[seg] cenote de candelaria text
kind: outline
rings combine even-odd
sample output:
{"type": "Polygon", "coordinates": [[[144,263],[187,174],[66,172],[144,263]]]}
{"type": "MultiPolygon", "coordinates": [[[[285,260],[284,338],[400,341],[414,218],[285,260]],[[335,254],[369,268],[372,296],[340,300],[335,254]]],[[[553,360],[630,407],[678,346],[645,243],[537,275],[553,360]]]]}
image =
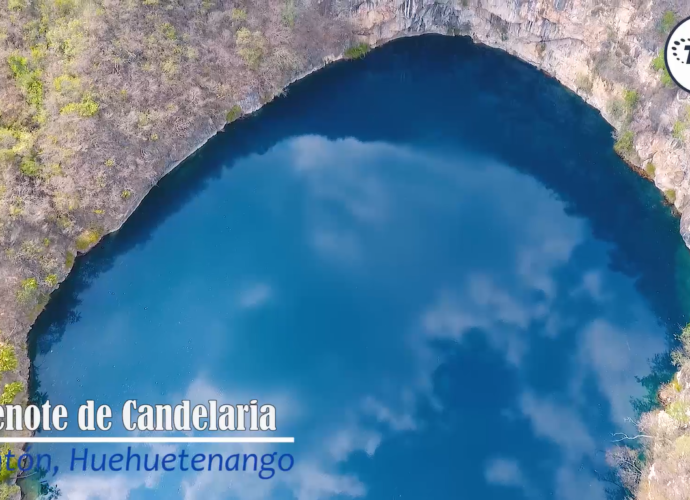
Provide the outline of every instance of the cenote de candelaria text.
{"type": "MultiPolygon", "coordinates": [[[[140,404],[135,400],[126,400],[121,412],[123,427],[128,431],[276,431],[276,408],[269,404],[259,405],[257,399],[253,399],[247,404],[220,404],[215,400],[192,406],[188,399],[174,406],[167,404],[140,404]]],[[[63,405],[53,406],[47,401],[40,406],[30,404],[25,408],[21,405],[0,405],[0,430],[17,431],[55,430],[64,432],[68,427],[68,409],[63,405]]],[[[113,410],[107,405],[96,406],[92,399],[79,407],[78,414],[78,425],[81,431],[109,431],[112,427],[113,410]]]]}

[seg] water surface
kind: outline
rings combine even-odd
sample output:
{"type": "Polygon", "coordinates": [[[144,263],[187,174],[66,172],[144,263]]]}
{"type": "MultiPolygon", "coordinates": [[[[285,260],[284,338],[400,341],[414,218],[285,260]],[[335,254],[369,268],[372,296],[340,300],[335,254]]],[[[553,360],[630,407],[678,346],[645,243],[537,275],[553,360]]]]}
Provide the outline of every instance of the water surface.
{"type": "MultiPolygon", "coordinates": [[[[668,349],[668,338],[683,322],[689,260],[675,221],[652,185],[635,176],[612,152],[611,130],[596,112],[556,82],[514,58],[463,39],[428,36],[390,43],[361,61],[337,64],[291,87],[287,96],[226,130],[157,186],[123,228],[84,258],[48,306],[31,335],[39,389],[54,403],[66,403],[72,412],[88,398],[120,408],[125,400],[174,404],[185,398],[243,403],[252,398],[277,405],[279,435],[296,437],[296,445],[192,446],[189,451],[291,452],[297,461],[294,470],[265,481],[243,473],[69,473],[66,446],[36,447],[63,459],[57,481],[66,499],[141,499],[321,498],[415,499],[605,499],[607,484],[597,479],[612,432],[629,429],[646,391],[637,378],[650,374],[650,359],[668,349]]],[[[645,385],[664,375],[663,358],[645,385]]]]}

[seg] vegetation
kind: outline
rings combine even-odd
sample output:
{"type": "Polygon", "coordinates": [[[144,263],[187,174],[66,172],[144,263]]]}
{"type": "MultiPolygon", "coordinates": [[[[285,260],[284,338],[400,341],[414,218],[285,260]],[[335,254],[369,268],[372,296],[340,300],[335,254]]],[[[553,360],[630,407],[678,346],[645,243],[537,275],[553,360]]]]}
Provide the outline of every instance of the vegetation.
{"type": "Polygon", "coordinates": [[[633,90],[625,89],[624,94],[623,100],[624,98],[625,108],[627,113],[632,113],[638,105],[640,97],[638,92],[633,90]]]}
{"type": "Polygon", "coordinates": [[[295,0],[285,0],[282,13],[282,21],[285,26],[291,28],[295,25],[296,12],[295,0]]]}
{"type": "Polygon", "coordinates": [[[635,152],[634,147],[634,135],[632,131],[627,130],[618,136],[618,137],[614,145],[614,149],[621,157],[627,158],[635,152]]]}
{"type": "Polygon", "coordinates": [[[0,344],[0,372],[4,372],[13,371],[17,369],[18,364],[14,348],[13,346],[6,344],[0,344]]]}
{"type": "Polygon", "coordinates": [[[686,403],[682,401],[674,401],[666,407],[666,413],[679,423],[683,425],[690,423],[690,404],[686,403]]]}
{"type": "Polygon", "coordinates": [[[21,160],[20,167],[20,172],[26,176],[32,178],[37,177],[41,174],[42,168],[40,164],[32,157],[26,157],[21,160]]]}
{"type": "Polygon", "coordinates": [[[0,395],[0,405],[12,404],[17,395],[23,391],[24,387],[23,383],[17,381],[5,385],[2,395],[0,395]]]}
{"type": "Polygon", "coordinates": [[[17,85],[22,91],[26,99],[27,103],[37,108],[40,107],[43,101],[43,85],[41,79],[41,71],[37,69],[32,68],[27,58],[18,54],[12,54],[7,58],[8,65],[17,85]]]}
{"type": "Polygon", "coordinates": [[[661,34],[667,35],[678,23],[678,18],[675,12],[668,10],[664,12],[664,13],[658,25],[658,29],[661,34]]]}
{"type": "Polygon", "coordinates": [[[623,127],[627,127],[631,121],[640,99],[639,92],[632,90],[624,89],[622,98],[616,97],[612,97],[607,103],[607,110],[615,121],[620,123],[623,127]]]}
{"type": "Polygon", "coordinates": [[[652,68],[656,71],[660,71],[666,69],[665,56],[665,49],[662,48],[658,54],[652,61],[652,68]]]}
{"type": "Polygon", "coordinates": [[[75,260],[75,256],[72,252],[68,251],[66,254],[65,259],[64,266],[66,269],[70,269],[73,267],[75,260]]]}
{"type": "Polygon", "coordinates": [[[177,39],[177,33],[173,25],[167,22],[162,24],[161,23],[160,30],[165,37],[169,40],[174,41],[177,39]]]}
{"type": "Polygon", "coordinates": [[[680,141],[684,141],[684,134],[687,127],[686,123],[684,121],[678,120],[677,120],[674,124],[672,131],[672,133],[673,137],[680,141]]]}
{"type": "Polygon", "coordinates": [[[242,110],[240,106],[236,104],[227,112],[226,117],[226,122],[231,123],[238,119],[242,114],[242,110]]]}
{"type": "Polygon", "coordinates": [[[73,102],[63,106],[60,110],[60,114],[77,114],[82,117],[92,117],[96,115],[99,109],[98,103],[89,95],[85,95],[79,103],[73,102]]]}
{"type": "Polygon", "coordinates": [[[674,391],[676,392],[680,392],[682,391],[682,387],[678,379],[678,378],[677,374],[676,374],[670,384],[674,391]]]}
{"type": "Polygon", "coordinates": [[[231,12],[231,19],[234,21],[246,21],[247,17],[247,13],[246,10],[237,8],[233,8],[231,12]]]}
{"type": "Polygon", "coordinates": [[[36,298],[38,294],[38,281],[34,278],[27,278],[21,282],[20,289],[17,293],[17,298],[20,303],[27,304],[33,302],[36,298]]]}
{"type": "Polygon", "coordinates": [[[258,31],[251,32],[247,27],[241,27],[236,34],[236,39],[237,53],[245,62],[250,68],[257,69],[264,56],[266,42],[262,33],[258,31]]]}
{"type": "Polygon", "coordinates": [[[645,166],[644,169],[649,176],[653,178],[654,178],[656,170],[656,166],[652,162],[648,162],[645,166]]]}
{"type": "Polygon", "coordinates": [[[56,91],[62,93],[71,93],[79,90],[81,86],[79,78],[72,75],[65,74],[61,74],[53,80],[53,84],[56,91]]]}
{"type": "Polygon", "coordinates": [[[681,367],[688,359],[687,356],[690,351],[690,323],[683,328],[678,336],[677,336],[680,343],[680,349],[676,349],[672,354],[672,358],[674,359],[674,363],[677,367],[681,367]]]}
{"type": "MultiPolygon", "coordinates": [[[[20,488],[15,484],[11,484],[4,482],[0,484],[0,500],[9,500],[14,498],[18,498],[20,492],[20,488]]],[[[4,465],[0,470],[0,481],[6,481],[12,474],[8,471],[4,465]],[[8,476],[4,479],[2,478],[8,476]]],[[[16,465],[10,463],[10,467],[16,469],[16,465]]]]}
{"type": "Polygon", "coordinates": [[[671,203],[675,203],[676,199],[676,191],[673,189],[669,189],[664,191],[664,194],[669,201],[671,203]]]}
{"type": "Polygon", "coordinates": [[[371,49],[370,45],[366,43],[362,42],[350,47],[344,51],[344,57],[347,59],[356,59],[364,57],[371,49]]]}
{"type": "MultiPolygon", "coordinates": [[[[17,465],[16,452],[14,457],[9,460],[9,470],[7,465],[7,460],[5,459],[0,460],[0,481],[4,483],[13,477],[17,472],[17,465]]],[[[11,448],[9,445],[5,445],[0,448],[0,457],[6,457],[11,448]]],[[[11,492],[11,488],[3,488],[0,493],[4,494],[8,494],[11,492]]]]}
{"type": "Polygon", "coordinates": [[[666,66],[665,58],[664,49],[661,49],[657,57],[653,59],[652,64],[653,69],[658,72],[661,72],[661,81],[664,86],[671,88],[675,85],[670,75],[666,66]]]}
{"type": "Polygon", "coordinates": [[[690,124],[690,106],[685,106],[679,113],[678,119],[675,121],[671,131],[674,138],[682,143],[685,143],[686,132],[690,124]]]}
{"type": "Polygon", "coordinates": [[[87,229],[80,234],[77,238],[75,244],[77,250],[83,252],[89,249],[98,242],[101,236],[101,232],[97,230],[93,229],[87,229]]]}

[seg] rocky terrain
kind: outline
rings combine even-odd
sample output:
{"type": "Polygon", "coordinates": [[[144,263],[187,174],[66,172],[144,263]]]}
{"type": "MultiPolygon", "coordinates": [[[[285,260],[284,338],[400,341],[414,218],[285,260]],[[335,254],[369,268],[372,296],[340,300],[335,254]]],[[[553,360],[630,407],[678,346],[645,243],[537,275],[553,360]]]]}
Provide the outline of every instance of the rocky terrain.
{"type": "MultiPolygon", "coordinates": [[[[690,178],[687,174],[690,133],[690,96],[673,85],[664,67],[662,51],[666,35],[677,21],[690,15],[690,4],[682,0],[203,0],[4,0],[0,5],[0,308],[0,370],[3,376],[3,402],[25,400],[29,367],[25,335],[47,301],[49,294],[69,273],[76,255],[87,251],[105,235],[120,227],[157,180],[228,123],[272,100],[289,82],[343,55],[354,57],[392,38],[431,32],[470,36],[479,42],[505,50],[551,74],[597,109],[617,130],[616,151],[641,173],[651,179],[681,214],[680,231],[690,247],[690,178]]],[[[644,471],[642,499],[690,497],[690,483],[679,497],[662,492],[659,468],[664,466],[661,448],[644,471]]],[[[675,481],[690,469],[677,466],[675,481]]]]}

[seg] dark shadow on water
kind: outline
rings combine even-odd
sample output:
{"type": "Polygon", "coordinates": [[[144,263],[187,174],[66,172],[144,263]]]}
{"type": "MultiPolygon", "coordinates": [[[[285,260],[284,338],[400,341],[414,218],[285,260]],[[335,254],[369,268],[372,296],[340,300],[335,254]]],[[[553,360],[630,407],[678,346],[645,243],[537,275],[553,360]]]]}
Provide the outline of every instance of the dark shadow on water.
{"type": "MultiPolygon", "coordinates": [[[[553,79],[506,53],[472,43],[470,39],[430,35],[391,42],[361,60],[333,65],[289,87],[288,96],[274,101],[256,114],[232,124],[153,188],[142,204],[118,232],[108,236],[87,255],[79,258],[70,276],[54,294],[29,335],[30,359],[49,351],[61,338],[68,324],[79,321],[80,294],[103,272],[111,268],[119,256],[147,242],[158,226],[183,207],[241,157],[263,153],[285,138],[314,133],[332,139],[351,136],[363,141],[439,146],[461,138],[464,150],[475,149],[536,178],[566,204],[568,213],[586,219],[595,237],[609,244],[611,267],[635,280],[637,288],[668,332],[669,339],[686,320],[678,290],[678,276],[690,267],[690,258],[679,235],[678,222],[663,204],[661,194],[649,183],[638,177],[613,154],[612,130],[596,111],[553,79]]],[[[666,378],[667,360],[661,360],[659,373],[666,378]]],[[[36,380],[32,380],[33,389],[40,390],[36,380]]]]}

